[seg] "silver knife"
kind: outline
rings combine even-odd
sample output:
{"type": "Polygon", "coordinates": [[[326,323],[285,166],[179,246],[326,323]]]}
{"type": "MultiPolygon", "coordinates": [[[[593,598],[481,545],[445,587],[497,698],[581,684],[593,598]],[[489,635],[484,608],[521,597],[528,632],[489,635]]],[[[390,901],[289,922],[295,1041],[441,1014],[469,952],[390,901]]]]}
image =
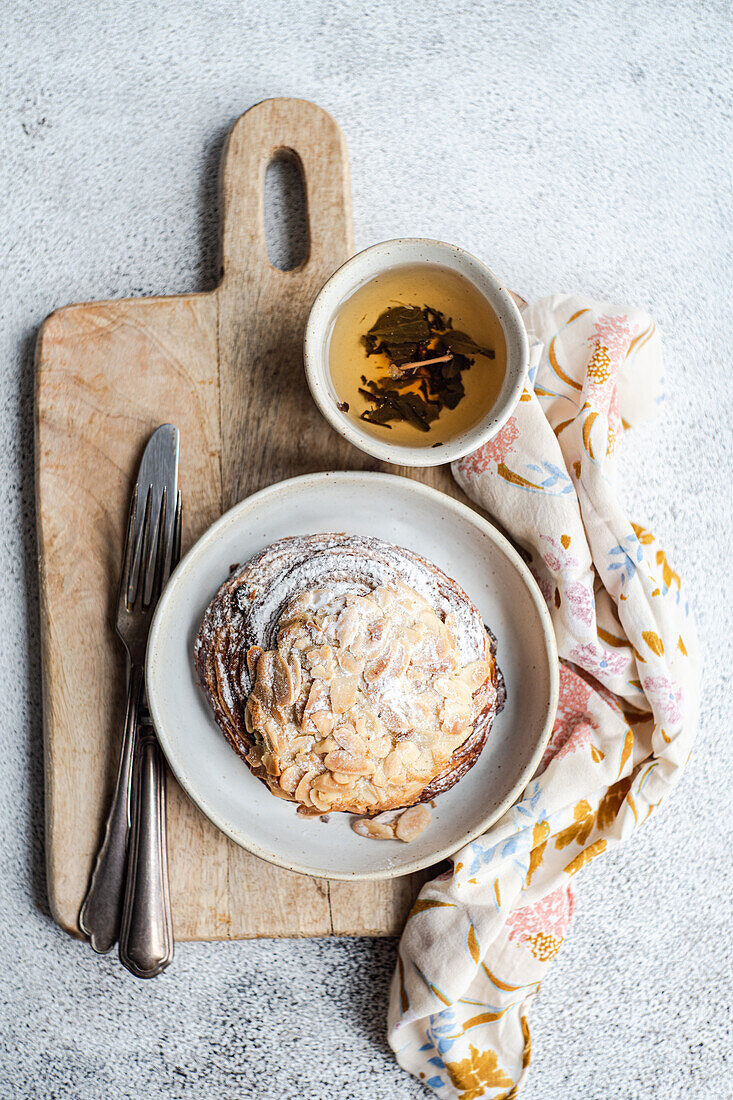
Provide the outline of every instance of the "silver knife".
{"type": "MultiPolygon", "coordinates": [[[[148,632],[156,603],[170,572],[180,534],[180,498],[178,490],[179,432],[175,425],[163,425],[152,434],[144,451],[131,501],[118,599],[116,630],[126,648],[128,656],[127,701],[116,783],[102,843],[79,919],[81,929],[89,936],[92,947],[99,952],[109,951],[120,935],[126,877],[126,859],[130,821],[133,766],[135,762],[139,714],[144,694],[144,663],[148,632]]],[[[163,792],[161,822],[165,818],[163,792]]],[[[165,850],[165,838],[163,834],[162,854],[165,850]]],[[[170,928],[170,915],[168,902],[168,924],[170,928]]]]}

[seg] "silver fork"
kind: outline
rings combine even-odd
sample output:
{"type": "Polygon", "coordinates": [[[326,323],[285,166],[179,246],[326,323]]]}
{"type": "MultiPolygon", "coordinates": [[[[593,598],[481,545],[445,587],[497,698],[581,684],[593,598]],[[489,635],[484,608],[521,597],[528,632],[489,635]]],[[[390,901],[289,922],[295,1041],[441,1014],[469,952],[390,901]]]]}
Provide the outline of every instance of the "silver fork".
{"type": "Polygon", "coordinates": [[[147,638],[154,607],[171,569],[176,541],[176,531],[180,532],[180,496],[177,489],[179,432],[173,425],[163,425],[153,433],[144,452],[130,508],[117,608],[116,630],[126,648],[128,656],[127,702],[116,782],[103,840],[92,876],[89,890],[80,913],[80,928],[88,935],[95,952],[108,952],[119,937],[125,886],[127,844],[130,821],[130,793],[139,717],[144,688],[144,663],[147,638]]]}
{"type": "MultiPolygon", "coordinates": [[[[128,843],[126,885],[121,929],[119,939],[119,957],[124,966],[139,978],[153,978],[162,972],[173,960],[174,948],[167,859],[166,792],[166,767],[153,725],[143,701],[132,780],[131,825],[128,843]]],[[[175,568],[180,556],[181,528],[181,501],[179,492],[176,510],[174,538],[170,566],[175,568]]]]}

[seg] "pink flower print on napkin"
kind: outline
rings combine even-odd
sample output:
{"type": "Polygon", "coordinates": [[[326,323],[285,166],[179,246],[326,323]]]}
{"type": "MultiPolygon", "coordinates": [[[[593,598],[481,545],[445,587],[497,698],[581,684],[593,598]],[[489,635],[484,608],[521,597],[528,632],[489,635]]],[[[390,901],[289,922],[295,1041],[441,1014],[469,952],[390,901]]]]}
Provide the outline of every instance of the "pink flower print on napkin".
{"type": "Polygon", "coordinates": [[[632,328],[628,317],[624,314],[616,315],[601,315],[594,324],[594,335],[588,338],[588,343],[599,343],[606,347],[609,354],[615,361],[620,362],[625,358],[632,340],[638,331],[637,327],[632,328]]]}
{"type": "Polygon", "coordinates": [[[678,686],[665,676],[650,676],[642,680],[644,691],[651,703],[658,708],[666,722],[672,724],[679,722],[681,718],[682,691],[678,686]]]}
{"type": "Polygon", "coordinates": [[[596,722],[588,711],[588,703],[593,693],[592,687],[567,665],[560,663],[560,671],[559,700],[551,739],[543,755],[539,770],[544,770],[552,759],[564,757],[588,744],[596,722]]]}
{"type": "Polygon", "coordinates": [[[594,349],[586,368],[586,384],[589,389],[593,407],[607,414],[609,425],[609,453],[614,451],[616,438],[621,430],[616,377],[628,351],[637,329],[632,327],[626,315],[603,315],[595,322],[593,334],[587,339],[594,349]]]}
{"type": "Polygon", "coordinates": [[[593,595],[588,586],[578,581],[571,584],[565,589],[563,594],[572,614],[578,621],[587,626],[591,626],[594,619],[594,602],[593,595]]]}
{"type": "Polygon", "coordinates": [[[620,676],[625,672],[628,662],[628,656],[622,653],[615,653],[599,645],[591,643],[584,644],[575,646],[569,655],[569,659],[594,676],[620,676]]]}
{"type": "Polygon", "coordinates": [[[564,722],[560,729],[554,734],[552,743],[544,752],[539,769],[544,770],[553,759],[561,759],[571,753],[575,752],[591,743],[591,738],[594,727],[581,717],[575,716],[564,722]]]}
{"type": "Polygon", "coordinates": [[[561,886],[530,906],[512,910],[507,919],[508,939],[529,948],[534,957],[543,961],[552,958],[557,952],[562,943],[574,911],[575,901],[574,895],[569,886],[561,886]]]}
{"type": "Polygon", "coordinates": [[[570,569],[578,566],[578,560],[569,548],[571,540],[569,536],[563,535],[559,539],[549,535],[541,534],[540,539],[550,547],[543,552],[543,559],[550,570],[558,574],[565,568],[570,569]]]}
{"type": "Polygon", "coordinates": [[[487,470],[493,463],[497,466],[507,458],[509,454],[513,453],[513,446],[519,436],[519,430],[513,415],[494,438],[463,459],[459,464],[459,469],[467,478],[476,477],[487,470]]]}

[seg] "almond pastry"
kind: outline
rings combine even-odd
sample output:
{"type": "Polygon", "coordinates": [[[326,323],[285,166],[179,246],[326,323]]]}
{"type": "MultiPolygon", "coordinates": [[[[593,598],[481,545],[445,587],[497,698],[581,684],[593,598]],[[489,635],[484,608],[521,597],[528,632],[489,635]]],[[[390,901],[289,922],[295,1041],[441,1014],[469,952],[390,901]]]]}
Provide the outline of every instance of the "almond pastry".
{"type": "Polygon", "coordinates": [[[495,644],[479,613],[462,589],[439,569],[411,551],[371,538],[328,533],[280,540],[237,569],[221,587],[206,612],[195,643],[195,662],[200,684],[228,741],[272,792],[309,812],[351,812],[372,820],[377,814],[414,807],[387,824],[381,818],[372,829],[359,825],[360,834],[409,841],[424,828],[430,813],[417,805],[435,797],[458,781],[476,763],[505,695],[495,659],[495,644]]]}

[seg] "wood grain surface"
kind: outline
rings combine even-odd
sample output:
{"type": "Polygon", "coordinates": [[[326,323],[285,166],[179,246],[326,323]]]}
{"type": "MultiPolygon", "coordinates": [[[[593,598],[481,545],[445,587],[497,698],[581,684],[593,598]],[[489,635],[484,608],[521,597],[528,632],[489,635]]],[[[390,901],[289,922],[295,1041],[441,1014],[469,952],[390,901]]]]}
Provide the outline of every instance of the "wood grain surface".
{"type": "MultiPolygon", "coordinates": [[[[184,504],[184,552],[223,510],[264,486],[304,472],[337,469],[391,469],[356,450],[329,427],[309,397],[302,366],[301,345],[306,317],[320,285],[353,252],[347,151],[340,129],[327,113],[307,101],[275,98],[256,105],[235,123],[225,148],[221,176],[222,282],[212,293],[69,306],[50,315],[39,334],[36,361],[36,462],[42,637],[48,889],[53,916],[64,929],[79,936],[78,920],[113,784],[123,713],[124,655],[112,627],[127,501],[144,445],[157,424],[171,421],[181,429],[180,478],[184,504]],[[307,257],[297,269],[281,272],[268,262],[264,231],[264,176],[274,156],[295,157],[304,179],[309,229],[307,257]]],[[[343,934],[397,934],[426,873],[392,881],[356,884],[313,879],[274,867],[244,851],[219,832],[192,804],[169,775],[168,841],[175,936],[180,940],[343,934]]],[[[446,467],[422,471],[396,469],[461,497],[446,467]]]]}

